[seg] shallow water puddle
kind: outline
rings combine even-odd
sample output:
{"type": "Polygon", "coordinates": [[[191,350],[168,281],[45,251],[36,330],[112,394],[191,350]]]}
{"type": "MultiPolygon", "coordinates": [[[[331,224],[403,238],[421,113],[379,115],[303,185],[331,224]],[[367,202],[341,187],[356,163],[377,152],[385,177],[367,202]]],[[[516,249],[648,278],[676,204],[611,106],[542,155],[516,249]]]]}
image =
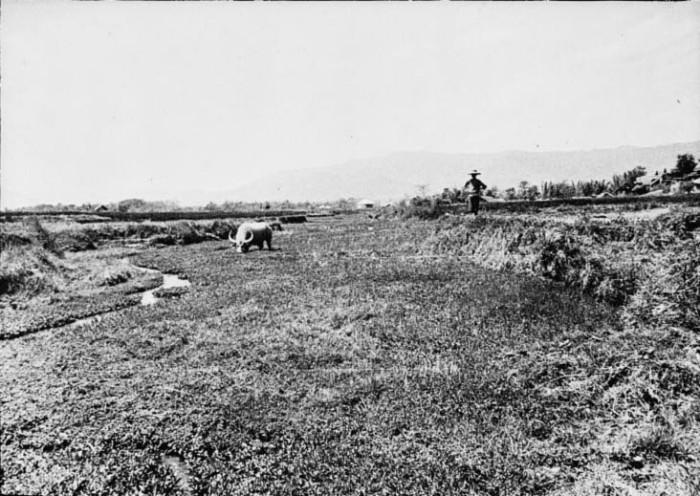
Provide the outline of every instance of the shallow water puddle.
{"type": "Polygon", "coordinates": [[[154,293],[160,289],[165,289],[177,287],[186,287],[191,285],[190,281],[181,278],[173,274],[163,274],[163,284],[153,289],[145,291],[142,295],[141,304],[144,305],[151,305],[156,303],[160,298],[156,297],[154,293]]]}

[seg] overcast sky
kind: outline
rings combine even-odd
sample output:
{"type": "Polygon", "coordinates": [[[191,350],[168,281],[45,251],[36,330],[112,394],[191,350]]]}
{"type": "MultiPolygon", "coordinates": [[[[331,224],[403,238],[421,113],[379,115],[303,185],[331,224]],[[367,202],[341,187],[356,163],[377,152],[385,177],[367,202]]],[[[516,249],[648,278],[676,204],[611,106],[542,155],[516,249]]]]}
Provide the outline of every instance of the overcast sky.
{"type": "Polygon", "coordinates": [[[113,201],[133,196],[153,199],[173,197],[172,191],[229,189],[277,170],[322,166],[398,151],[472,152],[571,149],[662,144],[700,139],[700,3],[663,3],[374,3],[82,2],[2,0],[1,34],[2,208],[53,202],[113,201]]]}

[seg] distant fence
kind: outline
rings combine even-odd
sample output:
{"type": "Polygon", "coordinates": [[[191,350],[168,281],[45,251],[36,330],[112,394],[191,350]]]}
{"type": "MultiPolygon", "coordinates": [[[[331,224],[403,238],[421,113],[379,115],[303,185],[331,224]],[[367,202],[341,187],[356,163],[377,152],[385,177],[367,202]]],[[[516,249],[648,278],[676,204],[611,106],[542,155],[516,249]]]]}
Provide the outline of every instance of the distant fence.
{"type": "Polygon", "coordinates": [[[93,216],[110,219],[114,221],[163,221],[186,220],[203,220],[227,218],[278,218],[282,222],[302,222],[306,212],[302,211],[281,210],[277,211],[267,210],[259,211],[181,211],[159,212],[128,212],[106,211],[93,212],[87,211],[10,211],[0,212],[0,222],[8,222],[20,218],[30,216],[93,216]]]}

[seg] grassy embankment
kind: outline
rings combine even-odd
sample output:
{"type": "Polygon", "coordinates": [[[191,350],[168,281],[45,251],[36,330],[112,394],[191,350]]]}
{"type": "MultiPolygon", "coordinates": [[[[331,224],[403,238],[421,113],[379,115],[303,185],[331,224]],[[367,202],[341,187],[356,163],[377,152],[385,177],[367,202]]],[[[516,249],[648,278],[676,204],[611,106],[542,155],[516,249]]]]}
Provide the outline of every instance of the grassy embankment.
{"type": "MultiPolygon", "coordinates": [[[[187,274],[194,286],[178,300],[129,309],[84,326],[4,342],[1,351],[3,491],[91,494],[509,494],[691,494],[698,489],[700,362],[697,333],[681,325],[628,324],[613,307],[575,288],[514,272],[532,266],[513,264],[506,270],[490,270],[467,261],[475,254],[465,226],[417,222],[355,220],[303,225],[276,238],[282,250],[238,255],[219,242],[146,250],[133,258],[138,264],[187,274]]],[[[481,232],[489,232],[489,220],[479,220],[481,232]]],[[[523,258],[534,244],[522,240],[523,258]]]]}
{"type": "Polygon", "coordinates": [[[580,290],[612,305],[624,307],[626,319],[637,324],[678,325],[700,331],[700,209],[675,208],[657,217],[637,219],[620,214],[607,217],[604,222],[580,215],[573,219],[558,212],[538,215],[514,215],[448,219],[436,224],[436,231],[424,242],[423,251],[430,254],[460,255],[489,268],[533,274],[580,290]]]}
{"type": "Polygon", "coordinates": [[[68,217],[45,219],[43,223],[33,216],[20,222],[2,224],[0,238],[0,316],[4,323],[0,337],[16,336],[63,325],[81,319],[138,304],[140,299],[137,293],[156,287],[162,282],[162,276],[141,270],[128,262],[127,258],[148,246],[183,245],[227,237],[230,232],[235,233],[236,224],[229,220],[221,220],[194,222],[149,222],[135,223],[81,224],[68,217]]]}
{"type": "MultiPolygon", "coordinates": [[[[159,285],[163,278],[158,274],[150,274],[129,263],[126,258],[149,246],[183,245],[226,238],[230,234],[235,234],[237,224],[231,219],[219,219],[199,221],[155,222],[118,222],[102,223],[98,216],[29,216],[18,222],[0,222],[0,318],[4,324],[0,332],[2,338],[14,337],[71,323],[78,320],[135,305],[140,301],[139,293],[159,285]]],[[[156,296],[172,297],[182,293],[182,288],[156,291],[156,296]]],[[[283,218],[291,222],[299,222],[303,217],[290,216],[283,218]]]]}

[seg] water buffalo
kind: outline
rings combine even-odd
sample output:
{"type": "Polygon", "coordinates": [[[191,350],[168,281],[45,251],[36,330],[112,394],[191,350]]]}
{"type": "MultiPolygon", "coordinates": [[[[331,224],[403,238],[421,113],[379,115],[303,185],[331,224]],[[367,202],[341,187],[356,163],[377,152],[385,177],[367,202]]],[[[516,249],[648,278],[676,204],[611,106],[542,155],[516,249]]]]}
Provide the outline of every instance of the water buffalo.
{"type": "Polygon", "coordinates": [[[238,227],[235,238],[233,238],[229,232],[229,240],[235,244],[239,253],[246,253],[252,245],[256,245],[262,251],[265,242],[269,250],[271,250],[272,229],[269,224],[262,222],[245,222],[238,227]]]}

